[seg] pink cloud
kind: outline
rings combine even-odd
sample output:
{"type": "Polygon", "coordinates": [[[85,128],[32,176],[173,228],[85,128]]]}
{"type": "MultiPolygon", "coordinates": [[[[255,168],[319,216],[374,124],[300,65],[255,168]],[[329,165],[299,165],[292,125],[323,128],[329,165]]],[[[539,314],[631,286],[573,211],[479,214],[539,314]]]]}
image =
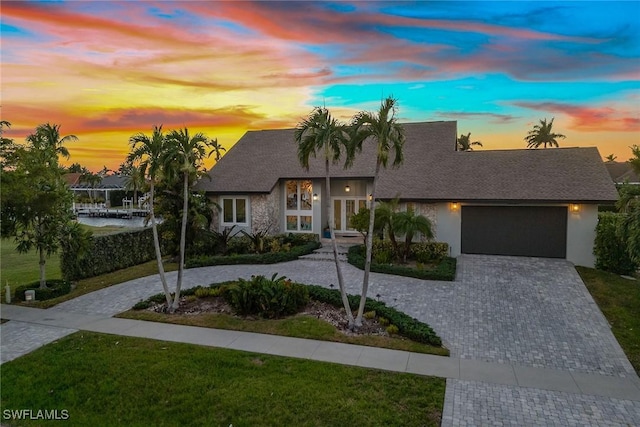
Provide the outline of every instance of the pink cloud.
{"type": "Polygon", "coordinates": [[[552,114],[559,113],[567,115],[571,120],[570,127],[575,130],[582,131],[612,131],[631,132],[640,131],[640,119],[637,112],[633,112],[608,106],[590,107],[572,104],[553,102],[534,102],[523,101],[512,103],[516,106],[539,111],[543,111],[552,114]]]}

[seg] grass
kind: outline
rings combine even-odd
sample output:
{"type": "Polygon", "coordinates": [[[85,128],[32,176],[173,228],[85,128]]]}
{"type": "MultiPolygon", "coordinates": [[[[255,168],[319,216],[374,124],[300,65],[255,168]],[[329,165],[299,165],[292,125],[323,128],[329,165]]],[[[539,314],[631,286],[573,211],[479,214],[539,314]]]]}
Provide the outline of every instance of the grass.
{"type": "Polygon", "coordinates": [[[117,316],[125,318],[212,328],[252,332],[301,338],[313,339],[361,345],[448,356],[449,352],[446,348],[430,346],[399,337],[371,336],[348,336],[343,334],[335,327],[329,323],[311,316],[294,316],[282,319],[268,320],[246,320],[232,315],[211,313],[185,316],[159,313],[142,310],[130,310],[117,316]]]}
{"type": "Polygon", "coordinates": [[[640,374],[640,281],[625,279],[618,275],[584,267],[576,267],[577,270],[592,296],[607,319],[611,326],[612,331],[637,373],[640,374]]]}
{"type": "MultiPolygon", "coordinates": [[[[407,426],[440,425],[445,387],[445,379],[402,374],[310,361],[136,338],[78,332],[4,365],[2,370],[1,409],[67,409],[70,418],[59,423],[71,426],[99,425],[158,426],[209,426],[298,425],[303,426],[336,425],[397,425],[407,426]]],[[[42,420],[20,425],[42,425],[42,420]]]]}
{"type": "MultiPolygon", "coordinates": [[[[20,285],[38,281],[40,277],[39,268],[39,254],[34,250],[22,255],[15,250],[16,246],[13,239],[8,238],[0,240],[0,283],[3,290],[2,294],[4,295],[4,287],[8,283],[12,289],[20,285]]],[[[46,270],[46,277],[50,279],[61,279],[60,260],[57,254],[47,258],[45,266],[46,270]]]]}

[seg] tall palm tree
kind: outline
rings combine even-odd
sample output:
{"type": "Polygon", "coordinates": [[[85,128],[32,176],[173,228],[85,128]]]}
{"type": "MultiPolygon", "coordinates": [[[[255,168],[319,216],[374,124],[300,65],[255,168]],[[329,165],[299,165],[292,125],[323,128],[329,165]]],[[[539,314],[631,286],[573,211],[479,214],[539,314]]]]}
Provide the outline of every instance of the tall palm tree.
{"type": "Polygon", "coordinates": [[[62,156],[66,159],[70,158],[70,153],[64,145],[68,142],[79,140],[75,135],[69,135],[62,137],[60,134],[60,125],[46,123],[38,126],[35,132],[27,137],[27,141],[30,145],[41,153],[41,155],[48,157],[41,159],[49,166],[54,167],[58,167],[58,156],[62,156]]]}
{"type": "Polygon", "coordinates": [[[368,288],[371,263],[375,214],[376,192],[380,168],[386,168],[389,160],[390,152],[393,151],[394,155],[393,166],[398,167],[403,162],[403,147],[405,140],[404,128],[396,119],[396,99],[389,97],[382,102],[378,113],[364,112],[357,113],[352,122],[352,137],[351,148],[348,155],[348,164],[352,164],[356,150],[361,152],[364,141],[371,141],[376,144],[376,164],[371,196],[371,213],[367,238],[366,258],[361,298],[357,317],[355,321],[356,328],[361,326],[368,288]]]}
{"type": "Polygon", "coordinates": [[[208,155],[209,158],[212,155],[214,155],[214,160],[215,158],[216,162],[222,157],[222,151],[226,151],[226,149],[219,144],[217,138],[213,138],[215,139],[210,140],[210,144],[211,150],[208,155]]]}
{"type": "MultiPolygon", "coordinates": [[[[174,299],[170,311],[173,311],[178,308],[184,268],[186,245],[186,231],[188,219],[189,199],[189,180],[190,176],[194,176],[201,170],[204,159],[208,157],[207,148],[211,148],[212,142],[202,133],[198,133],[192,136],[186,127],[183,129],[171,131],[167,136],[168,149],[165,154],[163,162],[165,166],[165,171],[168,177],[176,173],[182,175],[183,185],[183,202],[180,243],[180,258],[178,274],[174,299]]],[[[216,149],[214,148],[209,155],[216,149]]]]}
{"type": "Polygon", "coordinates": [[[429,239],[433,238],[432,225],[429,219],[421,215],[416,215],[412,209],[408,209],[406,212],[398,212],[394,217],[394,227],[397,232],[405,235],[405,241],[403,257],[403,263],[406,263],[410,252],[410,247],[415,233],[420,232],[425,238],[429,239]]]}
{"type": "MultiPolygon", "coordinates": [[[[309,171],[309,159],[312,154],[315,158],[317,152],[324,154],[326,195],[325,200],[326,218],[330,217],[331,204],[330,193],[330,162],[337,163],[340,158],[348,137],[347,127],[331,116],[327,108],[316,107],[308,116],[296,126],[294,137],[298,145],[297,152],[300,163],[305,169],[309,171]]],[[[329,220],[329,227],[339,287],[348,322],[350,328],[354,328],[354,320],[345,289],[341,266],[338,257],[338,252],[334,229],[334,225],[329,220]]]]}
{"type": "Polygon", "coordinates": [[[133,205],[137,207],[138,199],[138,191],[141,191],[145,186],[145,178],[143,173],[140,167],[132,164],[127,166],[127,172],[124,183],[127,190],[134,192],[133,201],[133,205]]]}
{"type": "Polygon", "coordinates": [[[607,155],[605,158],[608,163],[615,162],[617,158],[618,157],[613,154],[609,154],[611,155],[607,155]]]}
{"type": "Polygon", "coordinates": [[[161,173],[163,156],[166,149],[166,143],[162,129],[162,125],[158,126],[154,126],[152,135],[148,136],[142,133],[138,133],[130,137],[129,142],[131,147],[131,151],[127,158],[127,162],[134,164],[139,164],[142,175],[147,177],[150,185],[149,203],[150,213],[150,218],[152,227],[158,270],[165,295],[167,303],[167,307],[171,307],[173,301],[167,283],[163,265],[156,220],[154,210],[154,193],[155,185],[161,173]]]}
{"type": "Polygon", "coordinates": [[[479,141],[471,141],[470,138],[470,131],[467,135],[461,134],[459,138],[457,140],[458,151],[471,151],[473,150],[472,146],[478,146],[482,147],[484,145],[479,141]]]}
{"type": "Polygon", "coordinates": [[[554,118],[547,122],[546,118],[539,121],[539,124],[534,125],[533,129],[529,131],[527,135],[524,139],[527,143],[527,148],[539,148],[542,144],[546,149],[548,144],[551,147],[558,147],[559,145],[557,139],[563,139],[567,137],[562,134],[552,132],[552,129],[554,118]]]}

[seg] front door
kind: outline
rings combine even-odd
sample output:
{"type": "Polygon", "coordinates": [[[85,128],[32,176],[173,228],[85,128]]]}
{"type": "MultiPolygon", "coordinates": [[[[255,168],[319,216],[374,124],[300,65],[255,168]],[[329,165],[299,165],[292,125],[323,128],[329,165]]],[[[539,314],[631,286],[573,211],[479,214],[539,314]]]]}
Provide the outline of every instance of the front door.
{"type": "Polygon", "coordinates": [[[355,197],[347,198],[341,197],[337,197],[332,200],[333,207],[332,212],[332,218],[334,226],[334,230],[337,232],[356,232],[356,230],[350,226],[351,218],[354,215],[358,213],[361,208],[366,207],[366,198],[353,198],[355,197]]]}

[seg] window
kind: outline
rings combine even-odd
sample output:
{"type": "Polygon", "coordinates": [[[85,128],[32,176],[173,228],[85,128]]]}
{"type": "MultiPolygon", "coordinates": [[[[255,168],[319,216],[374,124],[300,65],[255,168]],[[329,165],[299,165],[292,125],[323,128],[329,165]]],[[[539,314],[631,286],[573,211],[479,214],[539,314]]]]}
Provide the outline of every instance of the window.
{"type": "Polygon", "coordinates": [[[287,180],[285,183],[285,225],[286,231],[312,231],[313,227],[313,219],[312,215],[313,205],[313,188],[311,180],[287,180]]]}
{"type": "Polygon", "coordinates": [[[222,224],[233,224],[248,225],[248,220],[247,210],[248,204],[248,199],[244,197],[239,198],[222,198],[222,224]]]}

